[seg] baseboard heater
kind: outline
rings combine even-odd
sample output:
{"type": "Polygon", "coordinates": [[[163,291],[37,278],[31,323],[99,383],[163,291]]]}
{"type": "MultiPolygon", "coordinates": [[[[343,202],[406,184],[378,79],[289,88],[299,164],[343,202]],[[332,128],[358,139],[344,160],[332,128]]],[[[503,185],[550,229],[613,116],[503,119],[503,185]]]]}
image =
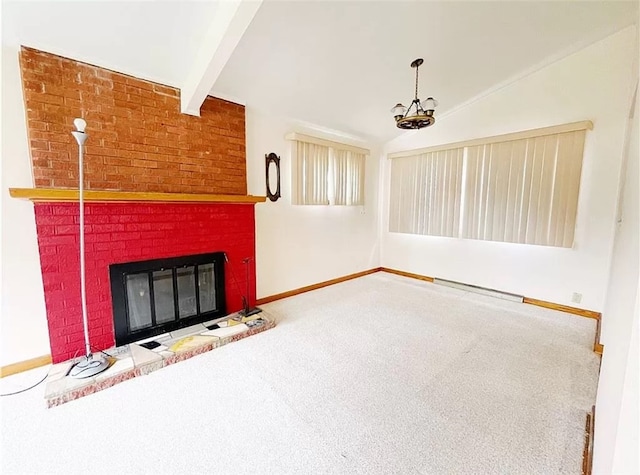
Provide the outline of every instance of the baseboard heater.
{"type": "Polygon", "coordinates": [[[433,283],[466,291],[472,292],[497,298],[510,301],[518,302],[522,303],[524,299],[524,296],[509,293],[467,284],[447,280],[438,278],[434,278],[433,283]]]}

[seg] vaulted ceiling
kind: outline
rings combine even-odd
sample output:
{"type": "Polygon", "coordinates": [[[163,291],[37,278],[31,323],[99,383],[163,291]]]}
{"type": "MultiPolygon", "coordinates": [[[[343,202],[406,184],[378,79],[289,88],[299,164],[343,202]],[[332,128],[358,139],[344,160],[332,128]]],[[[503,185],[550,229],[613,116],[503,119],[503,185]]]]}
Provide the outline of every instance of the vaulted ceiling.
{"type": "MultiPolygon", "coordinates": [[[[376,141],[385,141],[399,135],[389,111],[396,102],[408,103],[414,94],[414,71],[408,65],[419,56],[426,61],[420,69],[420,97],[434,96],[441,103],[436,115],[446,114],[469,100],[637,21],[638,2],[603,1],[469,2],[435,1],[415,2],[389,1],[292,1],[264,0],[242,36],[234,41],[220,73],[214,75],[210,94],[232,99],[271,114],[293,118],[376,141]]],[[[220,2],[160,1],[117,2],[86,0],[82,2],[49,1],[45,2],[2,1],[3,43],[19,43],[181,88],[191,73],[220,8],[220,2]]]]}

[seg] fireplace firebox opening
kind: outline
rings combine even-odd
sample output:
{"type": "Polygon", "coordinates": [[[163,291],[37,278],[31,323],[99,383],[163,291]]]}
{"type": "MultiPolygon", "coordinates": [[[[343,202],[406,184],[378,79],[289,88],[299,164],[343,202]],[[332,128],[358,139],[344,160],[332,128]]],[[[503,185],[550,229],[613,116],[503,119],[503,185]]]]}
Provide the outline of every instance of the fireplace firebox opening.
{"type": "Polygon", "coordinates": [[[120,346],[188,326],[225,316],[226,310],[224,266],[224,252],[212,253],[110,265],[110,281],[111,285],[116,346],[120,346]]]}

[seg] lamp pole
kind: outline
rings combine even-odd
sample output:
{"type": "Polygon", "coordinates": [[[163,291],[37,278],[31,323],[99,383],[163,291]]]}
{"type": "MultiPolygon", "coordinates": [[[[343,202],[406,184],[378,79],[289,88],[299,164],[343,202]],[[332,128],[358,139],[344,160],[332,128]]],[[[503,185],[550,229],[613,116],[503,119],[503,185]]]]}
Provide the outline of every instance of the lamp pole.
{"type": "Polygon", "coordinates": [[[74,120],[74,124],[77,130],[71,132],[79,146],[79,222],[80,272],[81,300],[86,356],[90,355],[91,351],[88,330],[88,324],[86,300],[85,253],[84,196],[84,168],[83,164],[84,158],[84,145],[89,135],[85,132],[86,122],[79,118],[74,120]]]}
{"type": "Polygon", "coordinates": [[[86,297],[85,247],[84,204],[84,145],[89,135],[85,132],[86,126],[86,121],[81,118],[76,118],[73,123],[77,130],[70,132],[76,140],[79,146],[79,221],[80,273],[81,301],[83,325],[85,344],[85,357],[83,358],[70,369],[69,376],[79,379],[87,378],[105,370],[109,367],[109,363],[103,356],[96,356],[91,353],[91,347],[89,337],[86,297]]]}

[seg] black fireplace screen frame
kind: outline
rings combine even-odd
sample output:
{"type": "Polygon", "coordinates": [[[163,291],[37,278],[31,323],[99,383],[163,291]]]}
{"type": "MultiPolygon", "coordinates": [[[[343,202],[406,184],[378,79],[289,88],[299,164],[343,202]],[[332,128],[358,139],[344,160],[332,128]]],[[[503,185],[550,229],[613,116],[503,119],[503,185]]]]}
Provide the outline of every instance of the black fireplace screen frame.
{"type": "Polygon", "coordinates": [[[116,345],[120,346],[154,336],[172,331],[226,315],[225,278],[224,268],[225,256],[223,252],[211,253],[117,264],[109,265],[116,345]],[[127,276],[134,274],[148,274],[149,295],[152,326],[131,331],[127,294],[127,276]],[[153,279],[153,272],[170,270],[172,270],[172,275],[174,306],[174,320],[158,324],[156,320],[156,315],[153,279]],[[194,267],[194,275],[196,314],[182,318],[179,316],[177,272],[180,268],[194,267]],[[201,312],[198,265],[213,264],[215,283],[215,310],[201,312]]]}

